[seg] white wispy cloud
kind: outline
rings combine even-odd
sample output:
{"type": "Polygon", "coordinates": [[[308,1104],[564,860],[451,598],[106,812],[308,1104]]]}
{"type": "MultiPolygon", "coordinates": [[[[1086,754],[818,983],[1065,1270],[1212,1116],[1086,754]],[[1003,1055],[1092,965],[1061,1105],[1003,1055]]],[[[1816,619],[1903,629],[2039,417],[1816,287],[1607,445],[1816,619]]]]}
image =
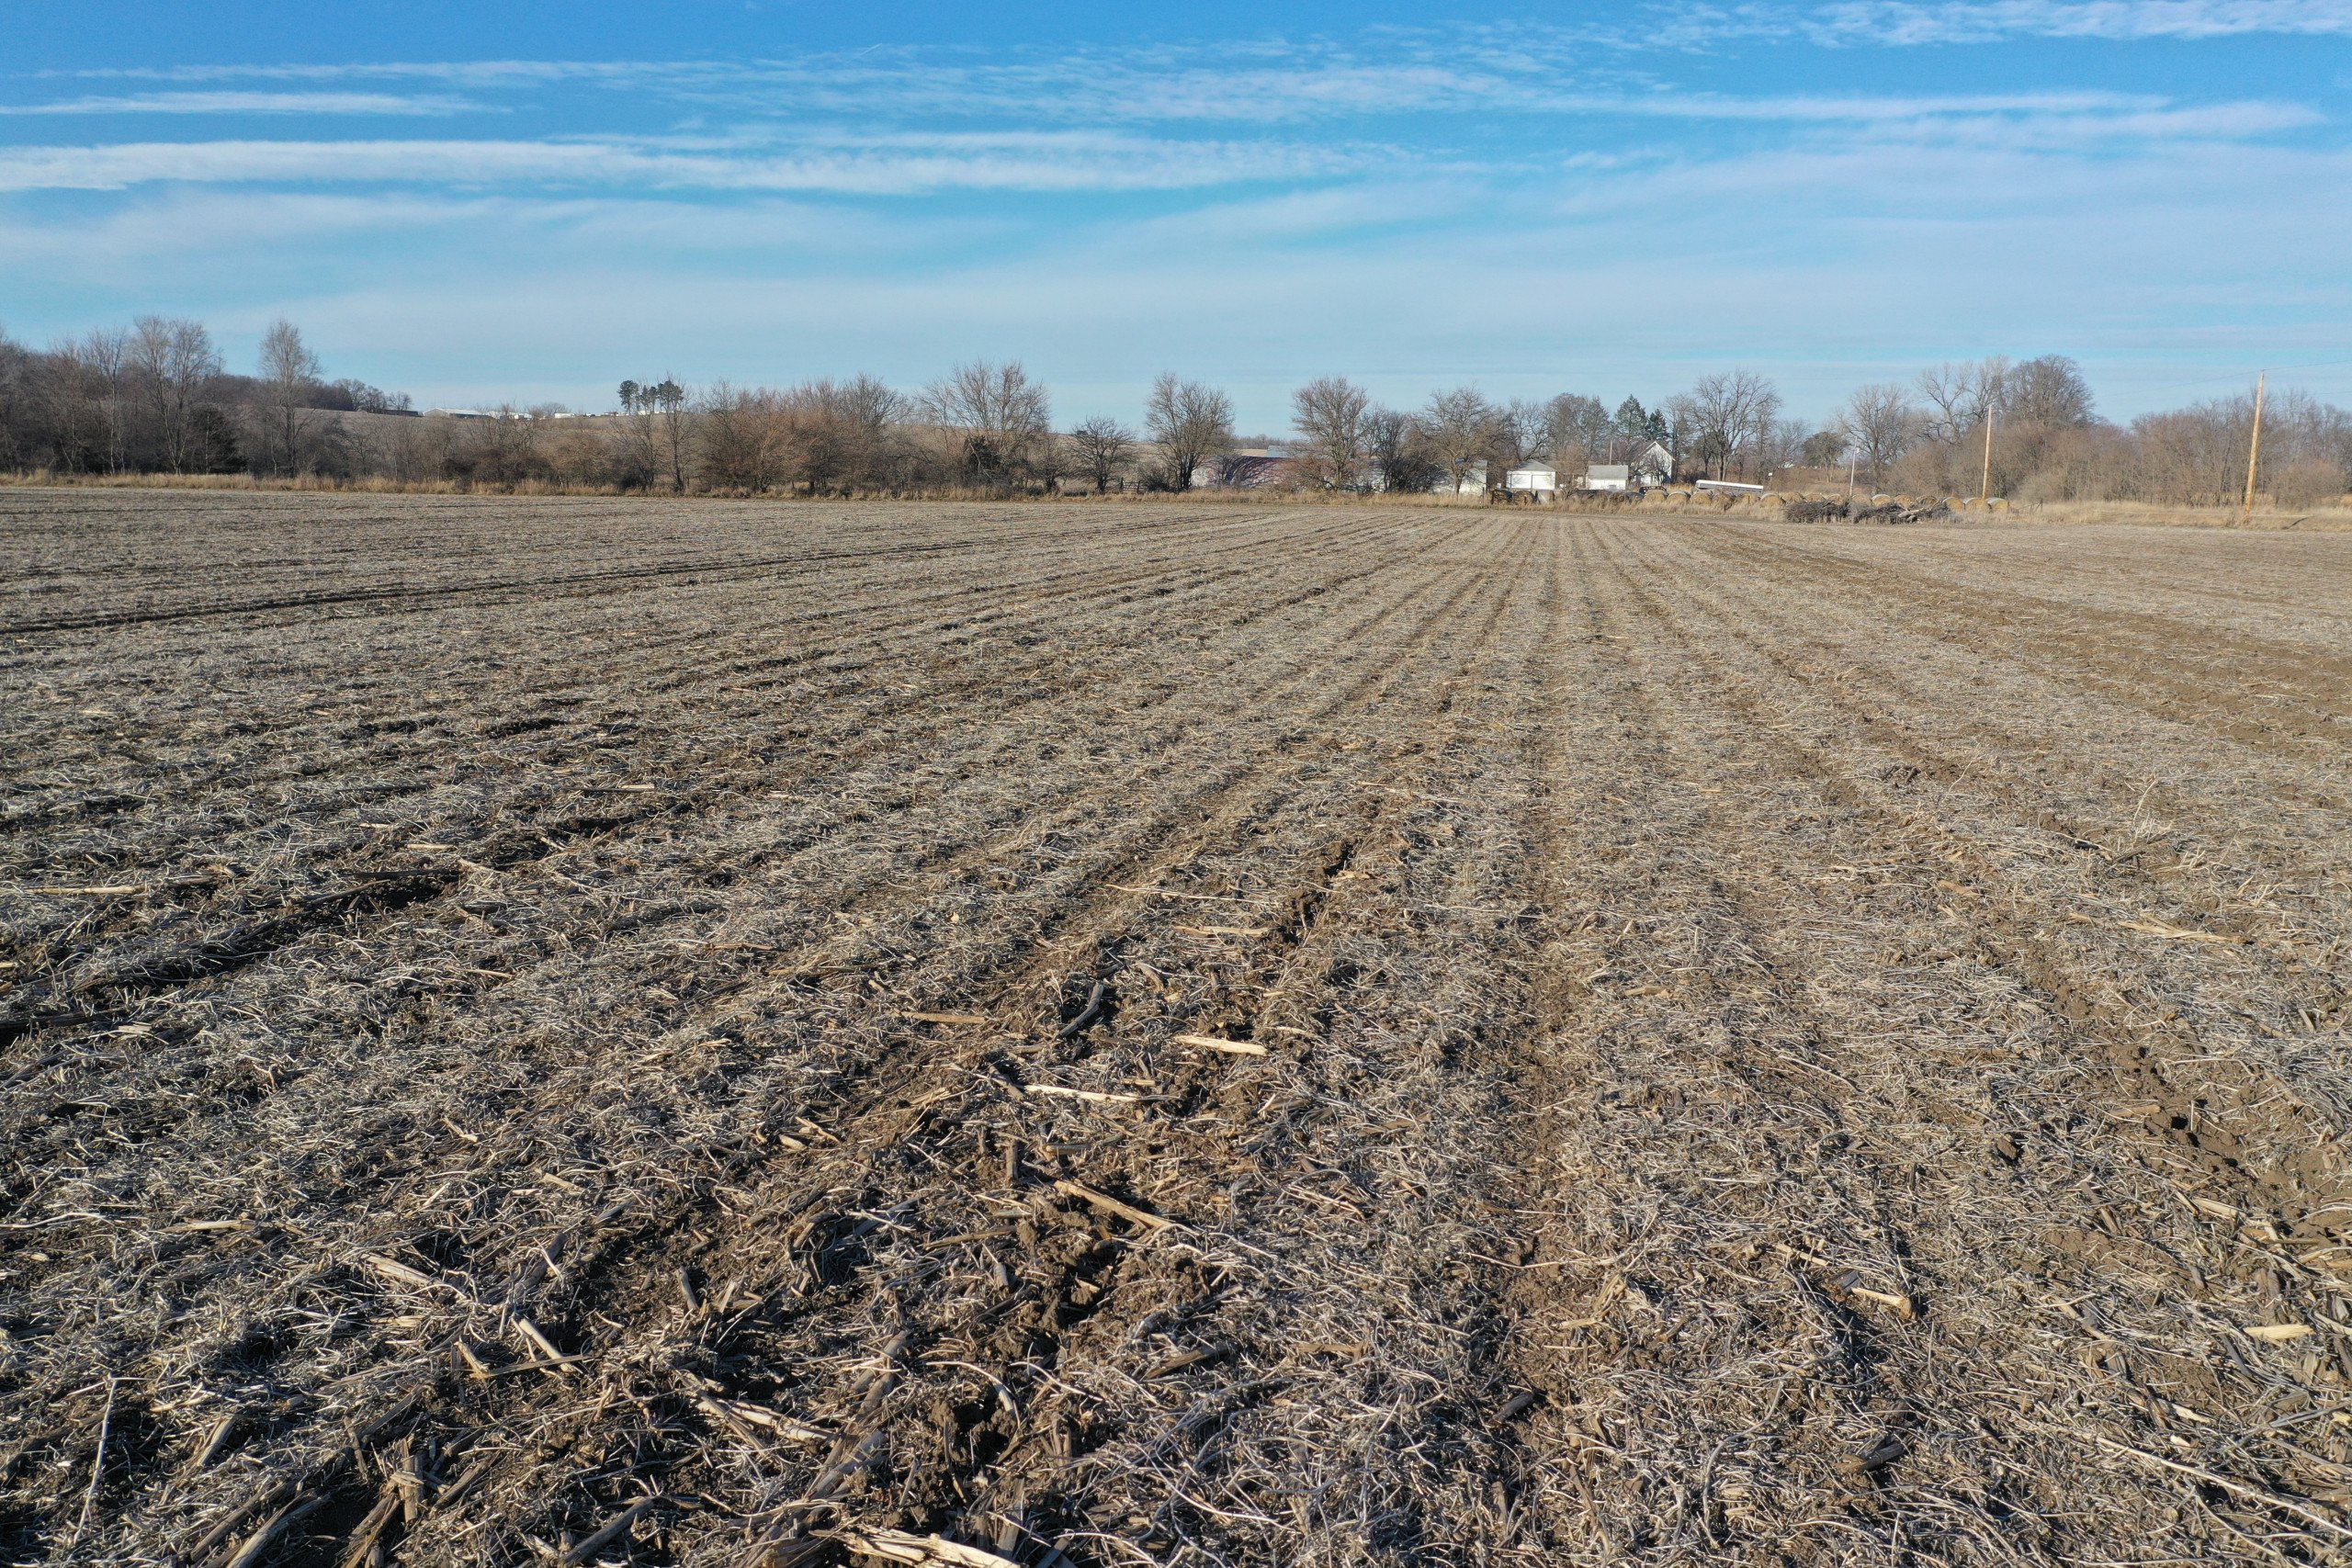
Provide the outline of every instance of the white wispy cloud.
{"type": "Polygon", "coordinates": [[[1374,149],[1136,138],[1099,132],[1007,132],[808,141],[799,151],[781,155],[674,152],[612,140],[280,141],[243,140],[0,148],[0,190],[62,188],[105,190],[164,182],[218,184],[357,182],[469,186],[527,183],[724,191],[793,191],[871,196],[909,196],[959,189],[1050,192],[1171,190],[1326,176],[1364,166],[1382,156],[1374,149]]]}
{"type": "MultiPolygon", "coordinates": [[[[1628,88],[1622,60],[1628,47],[1695,47],[1755,36],[1849,46],[1991,40],[2007,37],[2201,38],[2238,32],[2352,33],[2352,0],[1838,0],[1825,7],[1758,5],[1679,7],[1654,27],[1393,29],[1351,47],[1267,38],[1228,44],[979,55],[951,50],[891,49],[779,61],[578,62],[523,61],[169,67],[85,74],[181,82],[312,83],[413,80],[492,95],[570,86],[628,91],[631,103],[748,126],[834,118],[898,125],[962,121],[997,125],[1293,125],[1386,116],[1608,116],[1836,122],[2063,113],[2133,113],[2170,108],[2167,100],[2093,91],[1740,96],[1689,92],[1664,77],[1651,93],[1628,88]]],[[[247,91],[79,99],[12,112],[234,112],[243,96],[254,112],[332,112],[450,113],[472,102],[450,96],[247,91]]]]}
{"type": "Polygon", "coordinates": [[[2253,34],[2307,36],[2352,34],[2352,4],[2345,0],[1840,0],[1801,19],[1795,28],[1821,40],[1850,44],[1906,45],[1990,42],[2011,38],[2067,38],[2126,41],[2165,39],[2194,39],[2253,34]]]}
{"type": "Polygon", "coordinates": [[[1969,96],[1734,97],[1700,95],[1624,98],[1589,103],[1588,112],[1654,118],[1769,122],[1792,127],[1859,128],[1878,138],[1923,137],[2058,147],[2129,141],[2149,143],[2244,141],[2324,125],[2327,117],[2307,105],[2257,99],[2186,105],[2153,96],[2100,93],[1969,96]]]}
{"type": "Polygon", "coordinates": [[[277,92],[234,90],[90,96],[28,104],[0,104],[0,116],[180,115],[274,115],[440,117],[483,110],[486,106],[456,96],[342,92],[277,92]]]}
{"type": "Polygon", "coordinates": [[[166,82],[279,81],[305,82],[411,79],[491,85],[504,83],[628,80],[729,69],[721,63],[504,60],[198,64],[130,67],[93,67],[37,73],[39,79],[166,82]]]}
{"type": "MultiPolygon", "coordinates": [[[[889,49],[775,61],[396,62],[172,67],[86,73],[87,77],[186,82],[310,82],[419,80],[486,91],[584,84],[751,115],[862,115],[902,121],[923,118],[1016,116],[1031,122],[1089,123],[1195,120],[1275,123],[1384,113],[1528,107],[1542,102],[1557,85],[1531,83],[1523,67],[1497,69],[1471,39],[1399,34],[1383,61],[1368,62],[1329,46],[1269,39],[1233,44],[982,56],[951,50],[889,49]]],[[[1551,79],[1567,62],[1547,58],[1542,74],[1551,79]]]]}
{"type": "Polygon", "coordinates": [[[0,268],[17,267],[27,276],[120,278],[134,292],[161,266],[182,276],[232,277],[251,268],[257,251],[279,262],[309,257],[332,265],[337,256],[400,254],[411,273],[461,243],[463,267],[477,268],[492,257],[515,257],[536,270],[549,253],[578,256],[659,254],[680,265],[731,257],[775,265],[850,257],[903,265],[910,259],[1003,240],[1012,221],[985,214],[956,217],[763,195],[716,204],[687,196],[455,194],[434,190],[304,191],[176,186],[92,211],[53,215],[43,222],[10,221],[0,212],[0,268]]]}

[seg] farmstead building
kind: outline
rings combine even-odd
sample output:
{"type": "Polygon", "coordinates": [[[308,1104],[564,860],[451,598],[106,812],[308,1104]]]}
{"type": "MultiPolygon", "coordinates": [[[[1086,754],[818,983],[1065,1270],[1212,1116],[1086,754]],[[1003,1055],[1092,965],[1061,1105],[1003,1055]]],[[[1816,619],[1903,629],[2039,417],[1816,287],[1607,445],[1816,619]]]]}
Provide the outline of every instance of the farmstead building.
{"type": "Polygon", "coordinates": [[[1652,488],[1672,479],[1676,459],[1661,444],[1652,442],[1628,463],[1588,465],[1582,488],[1589,491],[1622,491],[1652,488]]]}
{"type": "Polygon", "coordinates": [[[1547,500],[1557,492],[1558,487],[1558,470],[1555,465],[1545,462],[1536,462],[1522,465],[1508,470],[1505,477],[1505,490],[1515,494],[1529,494],[1547,500]]]}

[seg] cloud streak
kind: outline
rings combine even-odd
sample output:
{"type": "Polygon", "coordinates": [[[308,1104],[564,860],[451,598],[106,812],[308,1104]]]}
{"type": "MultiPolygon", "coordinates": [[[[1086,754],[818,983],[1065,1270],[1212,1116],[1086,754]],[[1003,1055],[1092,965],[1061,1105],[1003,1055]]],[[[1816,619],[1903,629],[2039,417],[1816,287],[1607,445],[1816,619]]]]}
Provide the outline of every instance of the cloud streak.
{"type": "Polygon", "coordinates": [[[2352,5],[2344,0],[1957,0],[1953,3],[1924,3],[1920,0],[1842,0],[1804,17],[1799,29],[1823,42],[1884,45],[1977,44],[2018,38],[2081,39],[2117,41],[2210,39],[2252,35],[2301,37],[2352,35],[2352,5]]]}
{"type": "Polygon", "coordinates": [[[34,146],[0,150],[0,190],[119,190],[147,184],[415,184],[472,186],[519,184],[711,191],[800,192],[876,197],[915,196],[958,190],[1056,192],[1174,190],[1335,176],[1380,160],[1376,150],[1132,138],[1101,133],[1016,133],[877,137],[861,142],[809,145],[791,154],[668,151],[614,140],[435,140],[153,141],[87,146],[34,146]]]}
{"type": "Polygon", "coordinates": [[[83,97],[42,103],[0,106],[0,116],[85,116],[115,115],[274,116],[277,115],[440,117],[484,110],[486,106],[466,99],[444,96],[406,96],[388,94],[318,92],[209,91],[83,97]]]}

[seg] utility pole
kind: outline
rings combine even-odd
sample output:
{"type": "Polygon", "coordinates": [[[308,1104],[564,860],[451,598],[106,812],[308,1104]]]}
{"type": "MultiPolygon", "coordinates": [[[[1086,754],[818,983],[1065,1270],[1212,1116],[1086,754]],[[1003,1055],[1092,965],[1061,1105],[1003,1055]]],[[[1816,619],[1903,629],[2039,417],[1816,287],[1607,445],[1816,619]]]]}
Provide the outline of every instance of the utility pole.
{"type": "Polygon", "coordinates": [[[1985,407],[1985,434],[1982,471],[1980,482],[1980,502],[1989,503],[1989,471],[1992,450],[1995,413],[1994,405],[1988,401],[1985,407]]]}
{"type": "Polygon", "coordinates": [[[2250,524],[2252,507],[2254,502],[2267,376],[2267,371],[2258,374],[2257,386],[2254,405],[2253,422],[2242,521],[2242,525],[2250,524]]]}

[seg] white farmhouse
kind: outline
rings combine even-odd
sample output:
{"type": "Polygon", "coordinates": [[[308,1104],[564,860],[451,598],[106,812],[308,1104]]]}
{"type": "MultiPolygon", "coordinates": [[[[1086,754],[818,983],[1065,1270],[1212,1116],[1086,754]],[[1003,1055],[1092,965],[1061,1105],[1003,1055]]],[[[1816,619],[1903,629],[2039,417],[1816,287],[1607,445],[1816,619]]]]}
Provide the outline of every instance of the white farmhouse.
{"type": "Polygon", "coordinates": [[[1623,491],[1650,488],[1668,482],[1673,477],[1675,458],[1662,445],[1652,442],[1627,463],[1589,465],[1583,487],[1588,491],[1623,491]]]}

